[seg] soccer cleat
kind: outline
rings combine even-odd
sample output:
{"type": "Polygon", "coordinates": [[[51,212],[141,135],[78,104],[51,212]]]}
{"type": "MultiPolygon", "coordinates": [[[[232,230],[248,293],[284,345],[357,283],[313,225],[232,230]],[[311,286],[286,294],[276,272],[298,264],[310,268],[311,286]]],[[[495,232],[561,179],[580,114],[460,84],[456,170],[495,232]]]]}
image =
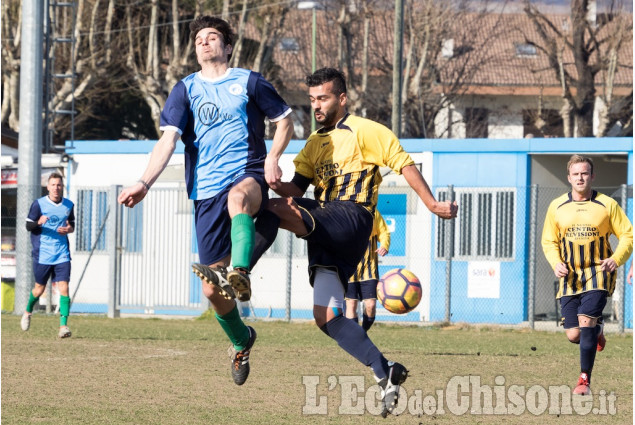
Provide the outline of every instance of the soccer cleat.
{"type": "Polygon", "coordinates": [[[588,395],[591,393],[589,379],[587,374],[583,372],[582,374],[581,372],[576,388],[573,390],[573,394],[580,395],[588,395]]]}
{"type": "Polygon", "coordinates": [[[30,328],[31,318],[32,314],[27,312],[25,312],[22,317],[21,320],[20,325],[21,323],[21,329],[24,331],[28,331],[30,328]]]}
{"type": "Polygon", "coordinates": [[[388,362],[389,367],[388,376],[385,378],[380,379],[375,376],[377,382],[381,389],[383,409],[381,415],[385,419],[389,413],[393,414],[398,404],[398,401],[400,385],[405,382],[408,376],[408,370],[401,364],[393,362],[388,362]]]}
{"type": "Polygon", "coordinates": [[[603,333],[603,332],[598,335],[597,352],[603,351],[606,345],[606,339],[603,333]]]}
{"type": "Polygon", "coordinates": [[[251,296],[250,280],[248,271],[242,268],[236,268],[227,274],[227,279],[237,297],[236,298],[240,301],[249,301],[251,296]]]}
{"type": "Polygon", "coordinates": [[[243,385],[247,379],[250,371],[249,360],[250,351],[256,339],[257,335],[253,327],[247,326],[249,333],[249,339],[247,344],[243,350],[239,351],[236,350],[232,344],[229,348],[228,351],[231,361],[231,371],[234,382],[238,385],[243,385]]]}
{"type": "Polygon", "coordinates": [[[229,300],[235,298],[234,292],[231,286],[227,280],[227,273],[226,268],[218,266],[214,267],[210,267],[206,265],[198,263],[194,263],[192,266],[192,271],[206,283],[212,285],[218,289],[220,293],[224,298],[229,300]]]}
{"type": "Polygon", "coordinates": [[[72,334],[68,326],[62,326],[59,328],[58,337],[61,338],[66,338],[71,337],[72,334]]]}

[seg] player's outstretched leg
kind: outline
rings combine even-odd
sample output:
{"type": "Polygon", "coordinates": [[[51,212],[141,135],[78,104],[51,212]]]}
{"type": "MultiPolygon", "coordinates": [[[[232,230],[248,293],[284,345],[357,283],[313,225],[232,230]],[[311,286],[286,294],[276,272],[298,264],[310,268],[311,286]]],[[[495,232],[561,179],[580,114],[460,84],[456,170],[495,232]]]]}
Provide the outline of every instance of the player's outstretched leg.
{"type": "Polygon", "coordinates": [[[228,351],[231,362],[231,371],[234,382],[238,385],[243,385],[247,379],[250,371],[249,358],[250,353],[257,336],[256,332],[252,327],[247,326],[249,333],[249,338],[244,348],[237,350],[232,344],[229,348],[228,351]]]}
{"type": "Polygon", "coordinates": [[[323,268],[316,268],[314,282],[314,315],[316,323],[325,334],[335,340],[340,347],[363,364],[370,367],[373,371],[378,382],[384,382],[382,398],[385,408],[385,413],[393,413],[398,404],[399,385],[405,381],[408,372],[404,366],[398,363],[389,362],[372,342],[364,329],[355,322],[345,317],[342,313],[342,309],[344,301],[344,289],[335,271],[323,268]]]}
{"type": "Polygon", "coordinates": [[[219,291],[222,296],[226,299],[234,299],[235,295],[233,290],[227,279],[227,272],[226,268],[219,266],[211,267],[204,264],[194,263],[192,266],[192,271],[206,283],[215,286],[219,291]]]}

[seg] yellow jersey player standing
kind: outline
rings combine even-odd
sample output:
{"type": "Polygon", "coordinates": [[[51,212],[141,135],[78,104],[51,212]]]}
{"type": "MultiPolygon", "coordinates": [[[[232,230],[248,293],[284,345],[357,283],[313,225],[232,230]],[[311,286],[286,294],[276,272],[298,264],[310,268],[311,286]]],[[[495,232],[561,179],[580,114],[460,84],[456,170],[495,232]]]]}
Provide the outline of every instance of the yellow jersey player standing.
{"type": "Polygon", "coordinates": [[[632,251],[633,238],[631,222],[615,200],[592,189],[591,185],[595,177],[592,159],[574,154],[567,164],[568,180],[572,188],[571,192],[558,197],[550,204],[543,227],[542,244],[544,253],[560,281],[557,296],[560,300],[563,324],[568,340],[580,345],[580,360],[581,372],[574,394],[590,395],[591,374],[597,351],[601,351],[606,343],[601,324],[602,313],[607,301],[607,297],[612,295],[615,288],[617,268],[627,261],[632,251]],[[608,240],[612,233],[620,240],[614,252],[608,240]]]}
{"type": "MultiPolygon", "coordinates": [[[[370,120],[348,114],[345,78],[341,72],[332,68],[323,68],[308,76],[309,97],[316,120],[323,127],[310,135],[305,146],[294,160],[295,174],[291,182],[269,182],[270,187],[283,198],[271,199],[267,207],[278,220],[278,226],[290,231],[307,241],[309,261],[309,279],[313,287],[314,301],[313,315],[317,326],[351,356],[372,369],[382,390],[383,416],[393,412],[397,405],[400,384],[406,380],[408,370],[397,362],[389,362],[372,342],[362,327],[343,316],[344,295],[349,278],[353,275],[367,248],[373,225],[373,218],[381,180],[380,167],[391,167],[397,174],[402,174],[429,210],[445,219],[457,217],[457,203],[437,202],[411,157],[405,152],[396,136],[386,127],[370,120]],[[302,198],[310,184],[314,186],[314,199],[302,198]]],[[[251,263],[253,264],[275,238],[277,226],[256,224],[256,241],[251,263]]]]}
{"type": "Polygon", "coordinates": [[[362,326],[364,330],[368,331],[374,322],[376,313],[377,286],[379,278],[378,265],[378,256],[384,256],[388,253],[390,246],[390,231],[384,219],[381,215],[378,210],[375,210],[373,228],[367,249],[354,274],[349,280],[345,296],[346,304],[346,317],[358,321],[357,310],[359,301],[363,301],[363,311],[362,326]]]}

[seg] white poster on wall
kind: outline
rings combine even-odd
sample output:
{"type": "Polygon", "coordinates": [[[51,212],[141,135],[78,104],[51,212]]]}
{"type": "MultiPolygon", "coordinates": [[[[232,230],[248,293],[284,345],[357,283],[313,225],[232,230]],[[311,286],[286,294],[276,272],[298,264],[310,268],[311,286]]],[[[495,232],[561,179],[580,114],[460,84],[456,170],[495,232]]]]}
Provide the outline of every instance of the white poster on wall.
{"type": "Polygon", "coordinates": [[[473,261],[468,263],[468,287],[467,294],[468,298],[500,298],[500,262],[473,261]]]}

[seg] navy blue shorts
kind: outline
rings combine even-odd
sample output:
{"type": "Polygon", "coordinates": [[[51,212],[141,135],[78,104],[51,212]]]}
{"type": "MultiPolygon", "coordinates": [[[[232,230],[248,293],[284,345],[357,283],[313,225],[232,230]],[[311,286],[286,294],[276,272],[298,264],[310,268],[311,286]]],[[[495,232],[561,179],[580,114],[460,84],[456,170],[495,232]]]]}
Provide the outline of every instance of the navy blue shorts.
{"type": "Polygon", "coordinates": [[[348,282],[348,286],[346,290],[345,299],[358,300],[377,299],[377,288],[378,280],[372,279],[368,280],[359,282],[348,282]]]}
{"type": "Polygon", "coordinates": [[[251,173],[245,173],[212,198],[194,201],[195,211],[195,222],[197,238],[199,258],[199,262],[203,264],[210,265],[219,261],[231,254],[231,219],[228,212],[227,203],[228,194],[232,187],[246,178],[251,177],[255,179],[261,188],[262,200],[258,214],[266,207],[268,199],[268,186],[263,175],[251,173]]]}
{"type": "Polygon", "coordinates": [[[309,232],[303,239],[307,240],[310,282],[313,286],[314,271],[318,266],[332,269],[336,271],[344,288],[350,278],[355,272],[367,248],[373,224],[373,214],[358,203],[347,201],[337,201],[321,204],[313,199],[305,198],[293,198],[300,208],[303,220],[309,232]]]}
{"type": "Polygon", "coordinates": [[[607,301],[608,292],[604,290],[591,290],[580,294],[569,296],[564,296],[560,298],[562,322],[565,329],[575,328],[579,327],[578,315],[583,315],[592,318],[601,318],[603,309],[606,305],[607,301]]]}
{"type": "Polygon", "coordinates": [[[52,282],[70,282],[71,262],[69,261],[62,263],[53,265],[45,264],[41,264],[34,260],[33,263],[35,282],[41,285],[46,285],[50,277],[52,282]]]}

